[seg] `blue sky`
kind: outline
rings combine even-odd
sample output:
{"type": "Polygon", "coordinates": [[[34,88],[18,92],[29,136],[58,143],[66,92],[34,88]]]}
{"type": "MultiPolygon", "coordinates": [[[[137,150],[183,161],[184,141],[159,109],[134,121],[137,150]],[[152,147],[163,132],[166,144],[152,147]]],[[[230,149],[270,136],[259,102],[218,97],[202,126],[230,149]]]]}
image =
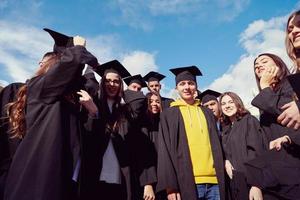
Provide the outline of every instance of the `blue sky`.
{"type": "Polygon", "coordinates": [[[45,1],[31,0],[0,0],[0,82],[7,84],[16,81],[23,81],[30,77],[36,68],[39,60],[43,53],[51,49],[53,41],[42,28],[47,27],[72,36],[79,35],[87,37],[87,48],[96,55],[101,63],[114,59],[119,59],[129,70],[133,74],[139,73],[143,75],[152,70],[158,70],[168,77],[163,81],[165,88],[164,95],[173,95],[174,77],[167,69],[180,66],[197,65],[202,71],[204,76],[198,79],[200,89],[209,87],[223,92],[229,90],[239,93],[247,103],[251,98],[252,90],[255,86],[251,67],[255,55],[266,51],[275,53],[281,56],[288,62],[284,48],[284,28],[287,16],[294,10],[300,8],[300,1],[284,0],[147,0],[76,0],[72,1],[52,0],[45,1]]]}

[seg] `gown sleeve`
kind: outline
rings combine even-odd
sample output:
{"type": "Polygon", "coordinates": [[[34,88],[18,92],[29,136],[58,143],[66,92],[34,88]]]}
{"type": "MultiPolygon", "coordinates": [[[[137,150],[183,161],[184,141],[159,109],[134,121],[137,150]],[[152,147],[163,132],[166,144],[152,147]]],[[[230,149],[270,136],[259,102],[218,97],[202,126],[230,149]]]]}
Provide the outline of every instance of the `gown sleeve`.
{"type": "Polygon", "coordinates": [[[56,100],[59,96],[63,94],[74,80],[81,76],[81,73],[84,67],[84,64],[97,65],[98,62],[96,57],[95,57],[82,46],[71,47],[66,49],[63,53],[59,62],[55,66],[51,67],[42,79],[42,88],[40,97],[49,103],[56,100]]]}
{"type": "Polygon", "coordinates": [[[278,115],[280,115],[282,111],[280,109],[283,105],[292,101],[293,99],[292,97],[294,92],[292,88],[289,83],[285,80],[284,79],[281,87],[277,92],[273,91],[270,87],[268,87],[260,91],[260,93],[251,101],[252,105],[260,109],[261,110],[277,116],[278,115]]]}

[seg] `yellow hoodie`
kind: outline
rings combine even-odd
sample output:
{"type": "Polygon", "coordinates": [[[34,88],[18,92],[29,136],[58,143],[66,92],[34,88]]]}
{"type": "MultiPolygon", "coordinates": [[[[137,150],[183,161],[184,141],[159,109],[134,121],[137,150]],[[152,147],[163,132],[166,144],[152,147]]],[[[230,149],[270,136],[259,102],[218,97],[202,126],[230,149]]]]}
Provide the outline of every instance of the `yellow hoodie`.
{"type": "Polygon", "coordinates": [[[209,183],[213,183],[211,184],[217,183],[215,168],[213,166],[213,159],[210,142],[208,128],[206,119],[204,114],[200,107],[199,108],[200,101],[196,100],[194,104],[190,105],[186,103],[182,100],[177,100],[171,103],[171,107],[179,107],[179,108],[184,120],[185,129],[188,141],[188,142],[195,180],[196,184],[209,183]]]}

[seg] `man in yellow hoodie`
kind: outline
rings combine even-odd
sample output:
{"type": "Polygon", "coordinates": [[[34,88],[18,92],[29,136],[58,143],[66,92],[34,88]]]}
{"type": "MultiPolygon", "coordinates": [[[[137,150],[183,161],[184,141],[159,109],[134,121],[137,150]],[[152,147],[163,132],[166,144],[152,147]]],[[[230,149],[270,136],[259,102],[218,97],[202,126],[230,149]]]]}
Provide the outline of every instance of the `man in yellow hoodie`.
{"type": "Polygon", "coordinates": [[[169,70],[176,75],[176,88],[181,98],[171,103],[171,107],[167,109],[161,114],[160,123],[158,153],[158,180],[157,191],[164,190],[168,193],[168,200],[199,200],[205,199],[214,200],[225,199],[225,190],[224,165],[221,146],[218,136],[215,119],[212,113],[206,108],[200,106],[200,101],[194,99],[194,94],[197,89],[197,85],[196,76],[202,75],[199,69],[194,65],[189,67],[182,67],[169,70]]]}

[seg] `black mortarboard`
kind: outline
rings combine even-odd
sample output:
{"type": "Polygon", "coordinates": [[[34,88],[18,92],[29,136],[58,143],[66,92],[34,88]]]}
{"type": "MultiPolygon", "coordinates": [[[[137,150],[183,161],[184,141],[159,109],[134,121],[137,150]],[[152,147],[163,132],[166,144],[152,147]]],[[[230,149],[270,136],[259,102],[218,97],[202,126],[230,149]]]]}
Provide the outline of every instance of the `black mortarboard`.
{"type": "Polygon", "coordinates": [[[202,74],[198,67],[194,66],[190,66],[186,67],[182,67],[170,69],[170,70],[176,77],[175,76],[176,86],[180,81],[187,80],[191,80],[196,82],[196,76],[202,76],[202,74]]]}
{"type": "Polygon", "coordinates": [[[213,90],[207,89],[209,90],[206,90],[199,95],[199,97],[201,101],[203,104],[207,102],[212,100],[216,100],[217,102],[217,98],[222,94],[213,90]]]}
{"type": "Polygon", "coordinates": [[[68,36],[57,32],[47,28],[44,28],[45,31],[49,33],[54,40],[54,44],[53,51],[59,53],[63,52],[65,49],[65,48],[74,46],[73,41],[73,37],[68,36]]]}
{"type": "Polygon", "coordinates": [[[109,72],[113,72],[118,74],[123,78],[130,76],[131,76],[130,74],[122,64],[117,60],[113,60],[103,64],[96,67],[95,72],[101,76],[101,77],[105,74],[109,72]]]}
{"type": "Polygon", "coordinates": [[[144,80],[148,82],[153,81],[158,81],[158,82],[165,78],[165,76],[157,72],[152,71],[150,72],[143,77],[144,80]]]}
{"type": "Polygon", "coordinates": [[[140,74],[137,75],[131,76],[130,76],[123,79],[124,81],[128,86],[132,83],[139,83],[137,84],[141,85],[142,89],[143,87],[147,87],[147,86],[144,80],[140,74]]]}

